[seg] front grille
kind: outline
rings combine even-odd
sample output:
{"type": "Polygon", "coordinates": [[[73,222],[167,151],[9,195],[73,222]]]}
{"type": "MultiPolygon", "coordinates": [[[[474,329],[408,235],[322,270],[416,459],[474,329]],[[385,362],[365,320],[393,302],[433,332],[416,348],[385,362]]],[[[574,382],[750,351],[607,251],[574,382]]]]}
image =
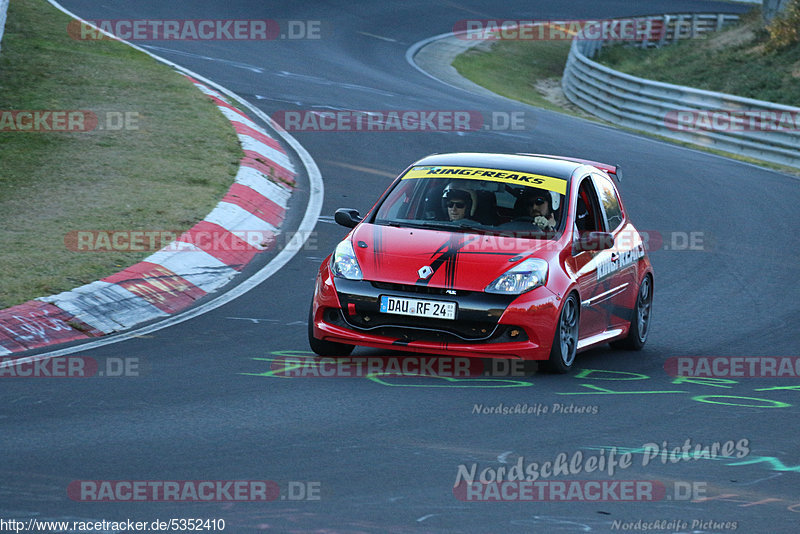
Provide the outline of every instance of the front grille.
{"type": "Polygon", "coordinates": [[[508,325],[501,325],[485,322],[455,321],[410,317],[379,313],[357,313],[349,316],[338,309],[329,309],[324,317],[328,322],[385,337],[395,338],[402,342],[423,341],[449,343],[479,342],[492,343],[526,341],[528,337],[522,328],[508,325]]]}
{"type": "Polygon", "coordinates": [[[360,313],[358,311],[353,315],[348,315],[344,318],[353,326],[364,329],[371,329],[390,326],[404,328],[414,328],[447,332],[465,340],[476,340],[489,338],[495,329],[496,324],[489,322],[424,318],[374,312],[360,313]]]}

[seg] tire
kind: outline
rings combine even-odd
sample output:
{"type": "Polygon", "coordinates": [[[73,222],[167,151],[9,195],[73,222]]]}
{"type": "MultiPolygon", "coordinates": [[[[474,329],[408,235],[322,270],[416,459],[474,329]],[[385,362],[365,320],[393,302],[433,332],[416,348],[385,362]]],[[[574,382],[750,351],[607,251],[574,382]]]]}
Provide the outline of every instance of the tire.
{"type": "Polygon", "coordinates": [[[575,293],[571,293],[563,305],[555,331],[553,342],[549,359],[545,365],[549,371],[562,374],[569,372],[574,363],[577,351],[579,320],[579,303],[575,293]]]}
{"type": "Polygon", "coordinates": [[[347,356],[351,354],[354,349],[354,345],[351,345],[322,340],[315,338],[313,332],[313,305],[309,308],[308,327],[308,339],[310,347],[314,353],[320,356],[347,356]]]}
{"type": "Polygon", "coordinates": [[[648,275],[646,275],[640,286],[629,331],[627,337],[610,343],[611,347],[628,350],[641,350],[646,342],[649,331],[649,325],[652,314],[653,286],[652,278],[648,275]]]}

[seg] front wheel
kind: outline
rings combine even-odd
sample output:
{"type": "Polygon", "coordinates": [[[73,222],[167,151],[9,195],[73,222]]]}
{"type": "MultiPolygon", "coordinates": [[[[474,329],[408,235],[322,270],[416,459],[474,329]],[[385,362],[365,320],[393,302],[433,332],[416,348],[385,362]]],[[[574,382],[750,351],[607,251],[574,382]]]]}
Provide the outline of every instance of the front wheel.
{"type": "Polygon", "coordinates": [[[313,304],[309,311],[308,324],[308,338],[309,344],[313,352],[320,356],[347,356],[351,354],[354,349],[354,345],[351,345],[328,341],[318,339],[314,337],[313,324],[313,304]]]}
{"type": "Polygon", "coordinates": [[[639,290],[629,331],[627,337],[611,343],[611,347],[630,350],[641,350],[647,339],[652,310],[653,290],[653,285],[652,278],[648,275],[646,275],[641,285],[639,290]]]}
{"type": "Polygon", "coordinates": [[[556,329],[549,359],[547,365],[548,370],[558,373],[566,373],[572,368],[577,352],[579,317],[579,306],[577,296],[572,292],[567,298],[562,308],[556,329]]]}

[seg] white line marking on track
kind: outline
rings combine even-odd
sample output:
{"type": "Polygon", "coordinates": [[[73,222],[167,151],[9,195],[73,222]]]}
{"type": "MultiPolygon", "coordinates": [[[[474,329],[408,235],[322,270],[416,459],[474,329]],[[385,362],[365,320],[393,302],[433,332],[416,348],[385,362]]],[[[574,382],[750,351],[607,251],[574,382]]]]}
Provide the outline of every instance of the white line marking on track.
{"type": "Polygon", "coordinates": [[[397,43],[398,41],[394,39],[362,31],[359,31],[356,33],[366,36],[375,38],[384,41],[397,43]]]}
{"type": "Polygon", "coordinates": [[[250,321],[255,324],[263,323],[277,323],[281,321],[275,319],[261,319],[257,318],[237,317],[225,317],[225,319],[236,320],[245,320],[250,321]]]}
{"type": "Polygon", "coordinates": [[[783,473],[779,472],[767,477],[762,478],[748,482],[744,483],[739,483],[739,485],[746,486],[755,484],[768,480],[779,477],[783,475],[783,473]]]}
{"type": "Polygon", "coordinates": [[[330,80],[326,78],[284,71],[278,71],[271,74],[286,78],[294,78],[306,82],[320,84],[326,86],[335,86],[343,88],[368,92],[380,95],[393,97],[398,96],[397,94],[366,86],[344,82],[338,82],[330,80]]]}
{"type": "Polygon", "coordinates": [[[263,73],[265,72],[263,68],[248,64],[236,61],[228,60],[197,54],[151,45],[142,45],[142,48],[150,49],[158,51],[187,57],[191,57],[228,64],[235,67],[244,69],[258,73],[263,73]]]}

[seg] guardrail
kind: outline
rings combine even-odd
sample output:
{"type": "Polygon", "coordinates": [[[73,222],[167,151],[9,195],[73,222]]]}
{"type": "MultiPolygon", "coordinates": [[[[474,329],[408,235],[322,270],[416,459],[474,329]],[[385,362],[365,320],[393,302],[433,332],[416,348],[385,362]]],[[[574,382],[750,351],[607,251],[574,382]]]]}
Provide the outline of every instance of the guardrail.
{"type": "Polygon", "coordinates": [[[0,0],[0,50],[2,47],[2,39],[4,31],[4,27],[6,20],[7,15],[7,11],[9,4],[9,0],[0,0]]]}
{"type": "MultiPolygon", "coordinates": [[[[639,78],[613,70],[592,60],[606,41],[582,39],[580,32],[573,40],[562,80],[562,88],[567,98],[581,109],[613,123],[687,142],[776,163],[800,168],[800,108],[639,78]]],[[[662,24],[663,31],[637,45],[645,47],[659,46],[721,28],[739,18],[735,15],[721,14],[704,15],[685,14],[644,17],[654,28],[662,24]]]]}

